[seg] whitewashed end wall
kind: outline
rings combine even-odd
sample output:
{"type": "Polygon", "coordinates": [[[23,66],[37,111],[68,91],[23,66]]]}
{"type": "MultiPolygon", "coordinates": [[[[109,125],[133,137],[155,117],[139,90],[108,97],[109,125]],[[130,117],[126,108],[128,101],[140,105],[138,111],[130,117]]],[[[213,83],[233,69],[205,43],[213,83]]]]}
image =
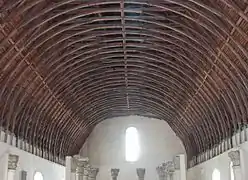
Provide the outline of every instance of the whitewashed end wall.
{"type": "Polygon", "coordinates": [[[137,180],[136,172],[136,168],[146,168],[146,172],[145,179],[149,179],[156,180],[157,179],[156,167],[166,161],[172,160],[175,155],[181,154],[185,154],[184,148],[179,138],[175,134],[168,124],[165,121],[151,118],[136,116],[129,116],[125,117],[119,117],[105,120],[97,125],[92,132],[80,152],[82,156],[88,156],[92,165],[100,168],[97,180],[110,180],[110,168],[120,168],[120,172],[117,180],[137,180]],[[125,161],[125,132],[127,128],[132,126],[137,128],[139,135],[141,150],[140,156],[138,161],[134,163],[129,163],[125,161]]]}

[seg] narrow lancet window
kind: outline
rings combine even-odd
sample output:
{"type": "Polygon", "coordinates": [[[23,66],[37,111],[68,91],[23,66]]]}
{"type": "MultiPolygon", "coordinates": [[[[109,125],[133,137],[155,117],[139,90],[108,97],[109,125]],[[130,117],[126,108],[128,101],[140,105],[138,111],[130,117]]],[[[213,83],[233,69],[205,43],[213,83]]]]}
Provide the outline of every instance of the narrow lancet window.
{"type": "Polygon", "coordinates": [[[220,180],[220,171],[218,169],[214,169],[214,170],[212,174],[212,180],[220,180]]]}
{"type": "Polygon", "coordinates": [[[34,180],[43,180],[43,177],[42,173],[38,172],[36,172],[34,176],[34,180]]]}
{"type": "Polygon", "coordinates": [[[233,163],[232,161],[230,164],[230,178],[231,180],[235,180],[234,177],[233,163]]]}
{"type": "Polygon", "coordinates": [[[126,129],[126,137],[125,141],[126,141],[125,147],[126,153],[126,161],[130,162],[134,162],[138,160],[140,151],[139,138],[137,129],[134,127],[130,127],[126,129]]]}

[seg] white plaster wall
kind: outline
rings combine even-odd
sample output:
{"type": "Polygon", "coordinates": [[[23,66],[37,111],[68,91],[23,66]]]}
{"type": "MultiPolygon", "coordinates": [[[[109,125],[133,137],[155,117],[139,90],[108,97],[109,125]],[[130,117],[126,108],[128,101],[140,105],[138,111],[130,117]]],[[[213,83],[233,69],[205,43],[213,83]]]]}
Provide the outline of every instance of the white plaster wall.
{"type": "Polygon", "coordinates": [[[91,165],[101,168],[98,175],[98,180],[110,180],[110,168],[120,168],[120,172],[118,180],[136,180],[136,168],[146,168],[146,179],[157,179],[156,167],[163,162],[166,161],[172,160],[175,155],[186,153],[181,142],[166,122],[161,120],[137,116],[129,116],[125,117],[120,117],[106,120],[100,123],[96,126],[81,150],[81,154],[89,157],[91,165]],[[139,133],[139,137],[141,149],[140,159],[134,163],[129,163],[125,161],[125,130],[131,126],[136,127],[139,133]]]}
{"type": "Polygon", "coordinates": [[[248,142],[244,142],[246,143],[241,144],[237,147],[226,152],[198,165],[194,167],[189,169],[187,173],[188,180],[212,180],[212,174],[215,168],[219,170],[220,172],[220,180],[231,180],[230,175],[230,159],[228,156],[228,152],[234,150],[240,149],[241,155],[241,164],[243,180],[247,180],[248,178],[248,173],[247,169],[248,165],[248,142]]]}
{"type": "Polygon", "coordinates": [[[14,147],[2,142],[0,142],[0,180],[4,180],[5,173],[7,168],[7,163],[8,153],[13,154],[19,155],[19,159],[15,180],[20,180],[20,175],[22,170],[27,171],[27,180],[33,180],[34,173],[37,171],[41,172],[43,175],[44,180],[63,180],[63,179],[65,175],[65,167],[55,163],[49,161],[29,153],[14,147]]]}

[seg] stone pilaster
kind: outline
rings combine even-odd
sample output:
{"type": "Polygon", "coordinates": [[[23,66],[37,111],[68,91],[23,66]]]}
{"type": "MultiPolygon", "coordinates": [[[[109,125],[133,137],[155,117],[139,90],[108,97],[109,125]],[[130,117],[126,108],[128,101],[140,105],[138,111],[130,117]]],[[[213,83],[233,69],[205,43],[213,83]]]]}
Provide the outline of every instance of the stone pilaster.
{"type": "Polygon", "coordinates": [[[75,180],[75,178],[73,179],[72,174],[73,159],[71,156],[66,156],[65,167],[65,180],[70,180],[75,180]]]}
{"type": "Polygon", "coordinates": [[[181,155],[176,155],[180,157],[180,180],[187,180],[187,164],[186,166],[187,162],[186,164],[186,158],[184,154],[179,154],[181,155]]]}
{"type": "Polygon", "coordinates": [[[175,170],[173,178],[175,180],[180,180],[181,179],[180,176],[181,172],[179,171],[181,170],[180,163],[180,156],[175,156],[173,160],[174,164],[174,168],[175,170]]]}
{"type": "Polygon", "coordinates": [[[120,169],[113,168],[112,170],[111,168],[111,174],[112,180],[117,180],[117,179],[120,169]]]}
{"type": "Polygon", "coordinates": [[[174,162],[174,166],[175,170],[180,170],[180,156],[175,156],[173,160],[174,162]]]}
{"type": "Polygon", "coordinates": [[[233,164],[233,166],[234,178],[236,180],[242,180],[241,164],[240,159],[240,151],[238,150],[234,150],[236,151],[230,151],[228,154],[229,157],[233,164]]]}
{"type": "Polygon", "coordinates": [[[138,180],[144,180],[145,178],[145,168],[137,168],[136,171],[138,178],[138,180]]]}
{"type": "Polygon", "coordinates": [[[21,180],[27,180],[27,172],[25,171],[21,171],[21,180]]]}
{"type": "Polygon", "coordinates": [[[76,180],[76,176],[77,162],[77,158],[75,158],[75,156],[71,158],[71,164],[70,168],[71,172],[70,176],[70,180],[76,180]]]}
{"type": "Polygon", "coordinates": [[[0,142],[4,142],[5,137],[5,133],[3,128],[1,126],[0,129],[0,142]]]}

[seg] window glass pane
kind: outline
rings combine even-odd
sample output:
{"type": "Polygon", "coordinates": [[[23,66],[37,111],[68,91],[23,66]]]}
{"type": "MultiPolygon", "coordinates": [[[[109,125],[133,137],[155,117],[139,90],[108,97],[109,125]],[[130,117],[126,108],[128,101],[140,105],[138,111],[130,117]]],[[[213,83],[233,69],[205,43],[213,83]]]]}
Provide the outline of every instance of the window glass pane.
{"type": "Polygon", "coordinates": [[[230,166],[230,176],[231,178],[229,179],[234,180],[234,176],[233,167],[233,163],[231,161],[230,166]]]}
{"type": "Polygon", "coordinates": [[[217,169],[215,169],[212,174],[212,180],[220,180],[220,171],[217,169]]]}
{"type": "Polygon", "coordinates": [[[43,176],[40,172],[36,172],[34,176],[34,180],[43,180],[43,176]]]}
{"type": "Polygon", "coordinates": [[[138,160],[140,150],[139,143],[138,133],[137,129],[133,127],[129,127],[126,131],[126,161],[133,162],[138,160]]]}

